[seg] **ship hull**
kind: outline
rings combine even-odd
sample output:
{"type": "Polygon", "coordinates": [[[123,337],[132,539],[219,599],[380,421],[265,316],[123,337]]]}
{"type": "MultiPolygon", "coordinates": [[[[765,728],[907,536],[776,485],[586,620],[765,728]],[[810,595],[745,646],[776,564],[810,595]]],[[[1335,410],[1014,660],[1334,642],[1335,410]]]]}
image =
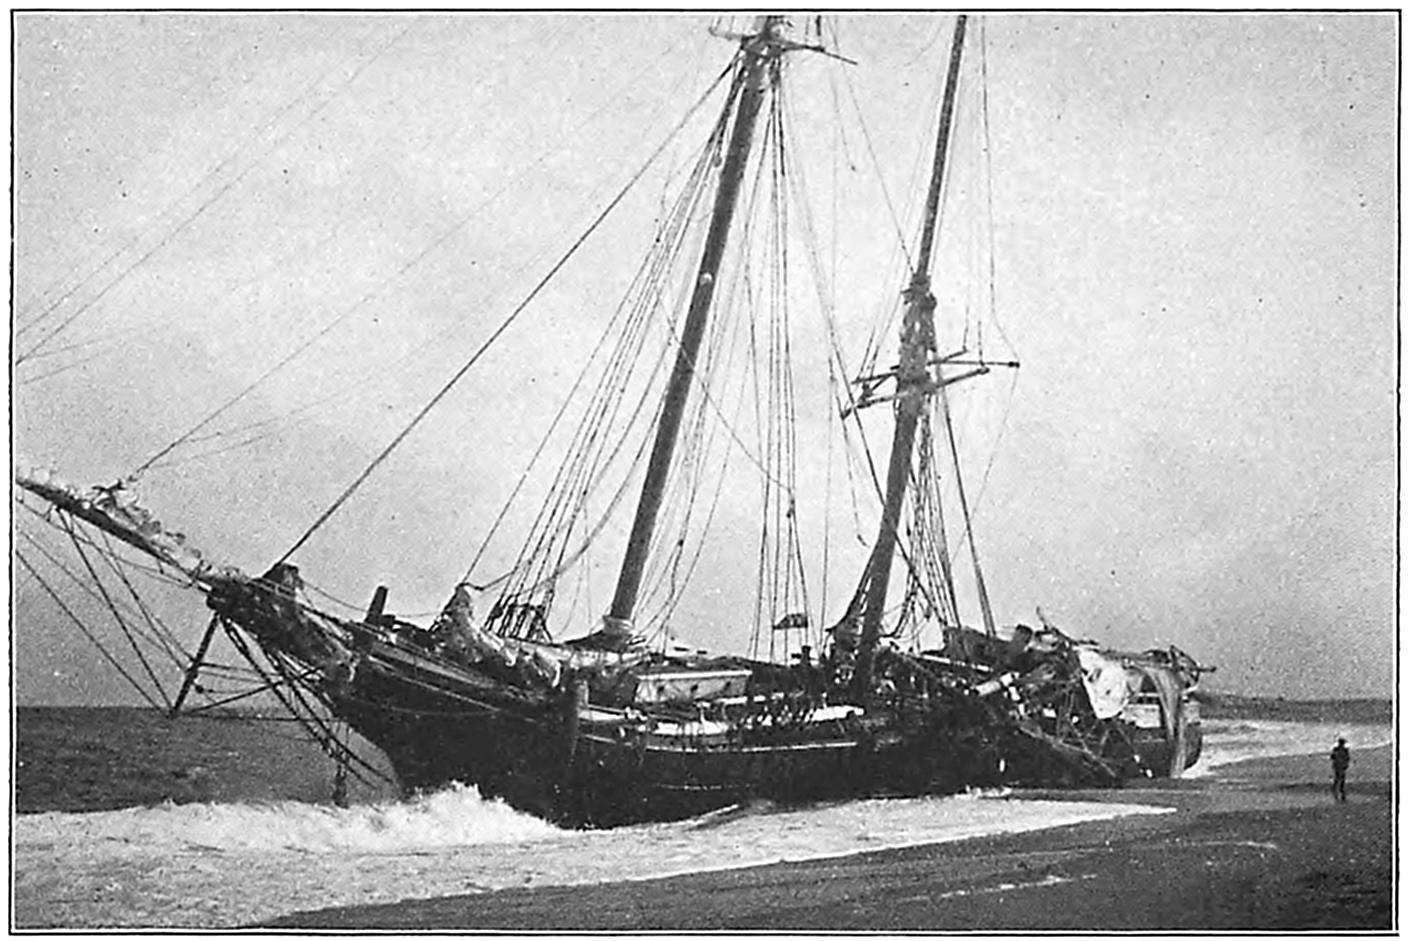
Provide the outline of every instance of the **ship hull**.
{"type": "MultiPolygon", "coordinates": [[[[815,663],[786,667],[734,658],[684,657],[594,647],[484,639],[460,649],[413,625],[344,621],[293,602],[294,570],[277,568],[260,580],[226,582],[208,598],[211,607],[245,631],[269,657],[388,757],[405,791],[422,791],[457,783],[476,786],[482,795],[563,825],[600,827],[683,818],[759,798],[784,804],[849,798],[953,793],[969,787],[1009,784],[1118,785],[1133,774],[1178,775],[1198,747],[1197,710],[1178,709],[1180,721],[1169,727],[1095,718],[1076,679],[1058,687],[1068,702],[1060,708],[1029,708],[1003,694],[1015,677],[946,658],[916,659],[894,652],[881,662],[883,683],[863,702],[815,663]]],[[[1143,704],[1134,714],[1143,723],[1165,715],[1143,704]]]]}
{"type": "MultiPolygon", "coordinates": [[[[364,661],[351,684],[327,697],[335,713],[387,755],[405,792],[429,791],[456,782],[477,787],[482,795],[568,827],[605,827],[685,818],[759,799],[783,805],[854,798],[956,793],[968,787],[1051,782],[1052,758],[1023,737],[983,735],[986,726],[958,713],[887,710],[843,725],[805,727],[773,733],[774,741],[749,741],[709,732],[674,734],[627,711],[582,706],[569,691],[538,695],[398,649],[385,648],[364,661]]],[[[1129,738],[1145,773],[1160,777],[1180,774],[1172,763],[1176,748],[1156,730],[1134,730],[1129,738]]],[[[1202,738],[1197,721],[1186,726],[1185,767],[1197,758],[1202,738]]],[[[1067,782],[1116,784],[1120,781],[1083,779],[1080,768],[1070,766],[1067,782]]]]}
{"type": "Polygon", "coordinates": [[[492,682],[439,689],[388,665],[366,662],[349,688],[327,698],[335,713],[386,754],[406,792],[428,791],[455,782],[475,786],[484,796],[566,826],[608,827],[640,822],[679,819],[758,799],[784,804],[875,796],[953,793],[968,786],[1001,782],[997,752],[958,743],[955,734],[938,723],[844,735],[805,729],[766,745],[726,741],[717,736],[663,735],[640,723],[617,718],[619,712],[580,708],[568,697],[507,695],[492,682]]]}

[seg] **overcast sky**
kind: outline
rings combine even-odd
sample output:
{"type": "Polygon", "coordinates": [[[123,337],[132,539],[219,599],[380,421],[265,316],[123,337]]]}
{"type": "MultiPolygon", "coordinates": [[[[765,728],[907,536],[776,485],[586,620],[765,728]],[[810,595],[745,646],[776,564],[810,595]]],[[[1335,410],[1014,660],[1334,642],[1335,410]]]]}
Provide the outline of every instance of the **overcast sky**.
{"type": "MultiPolygon", "coordinates": [[[[977,502],[977,540],[1000,624],[1033,623],[1035,605],[1071,633],[1127,648],[1174,643],[1217,668],[1212,688],[1292,696],[1389,695],[1395,651],[1397,23],[1393,15],[996,16],[985,21],[990,193],[959,169],[946,220],[966,229],[964,206],[992,225],[994,293],[936,270],[942,315],[981,306],[991,352],[1024,364],[956,393],[977,502]]],[[[216,455],[239,435],[183,449],[143,479],[144,502],[209,554],[259,572],[280,555],[518,302],[706,89],[731,54],[703,16],[20,15],[15,20],[14,306],[18,354],[68,324],[15,370],[15,452],[83,483],[110,481],[132,469],[325,328],[329,332],[212,426],[262,438],[216,455]]],[[[400,612],[435,611],[463,571],[651,238],[652,224],[709,116],[703,115],[493,353],[297,558],[310,581],[358,606],[383,582],[400,612]]],[[[815,213],[840,213],[826,233],[844,341],[860,340],[901,287],[890,198],[909,238],[951,18],[852,16],[836,24],[846,68],[815,56],[789,67],[799,89],[794,144],[824,153],[810,168],[815,213]],[[860,182],[876,158],[886,189],[860,182]]],[[[16,576],[16,691],[21,702],[130,702],[131,696],[32,582],[16,576]]],[[[748,610],[747,564],[702,562],[697,613],[679,615],[690,640],[739,649],[718,611],[748,610]]],[[[827,430],[825,385],[800,362],[802,444],[827,430]]],[[[837,617],[864,553],[854,539],[828,589],[828,619],[837,617]]],[[[619,551],[610,545],[590,560],[600,614],[619,551]]],[[[983,142],[979,95],[968,93],[957,146],[983,142]]],[[[185,636],[205,622],[195,596],[165,609],[185,636]]],[[[888,433],[879,408],[867,421],[874,444],[888,433]]],[[[726,533],[748,513],[723,510],[726,533]]],[[[875,508],[857,509],[864,539],[875,508]]],[[[844,496],[833,519],[855,520],[844,496]]],[[[816,484],[820,457],[800,475],[816,484]]]]}

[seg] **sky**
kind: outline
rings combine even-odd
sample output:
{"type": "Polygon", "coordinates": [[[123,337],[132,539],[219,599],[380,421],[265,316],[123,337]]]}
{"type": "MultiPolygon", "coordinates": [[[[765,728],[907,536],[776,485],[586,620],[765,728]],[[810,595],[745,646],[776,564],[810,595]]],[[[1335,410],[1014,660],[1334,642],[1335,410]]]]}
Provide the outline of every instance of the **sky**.
{"type": "MultiPolygon", "coordinates": [[[[1397,34],[1391,14],[1149,14],[988,16],[973,31],[970,56],[960,114],[936,283],[944,331],[983,331],[989,354],[1023,366],[954,387],[980,557],[999,624],[1035,623],[1035,608],[1070,633],[1128,649],[1173,643],[1216,668],[1210,688],[1287,697],[1390,696],[1394,680],[1397,543],[1397,34]]],[[[181,447],[142,477],[143,502],[209,554],[259,572],[280,556],[524,297],[705,92],[731,53],[706,16],[156,14],[16,15],[14,103],[13,445],[17,456],[87,484],[124,476],[253,382],[259,385],[203,431],[249,429],[181,447]]],[[[391,609],[411,615],[439,609],[514,486],[539,439],[628,284],[719,97],[692,118],[567,268],[296,558],[308,579],[358,609],[378,583],[391,586],[391,609]]],[[[855,66],[799,52],[789,64],[793,138],[816,223],[821,290],[802,251],[788,295],[797,346],[800,517],[829,524],[826,592],[818,538],[807,542],[813,604],[830,623],[851,591],[877,512],[865,488],[822,500],[846,475],[832,450],[821,307],[830,307],[855,373],[860,349],[905,284],[896,230],[911,238],[951,18],[865,15],[836,18],[836,46],[855,66]]],[[[13,651],[18,702],[128,702],[133,695],[33,581],[16,568],[13,651]]],[[[708,546],[676,625],[693,642],[730,650],[753,607],[749,488],[731,481],[708,546]]],[[[613,521],[590,556],[561,632],[585,633],[604,608],[628,521],[613,521]]],[[[191,642],[205,624],[199,597],[161,589],[160,608],[191,642]]],[[[492,576],[512,560],[504,542],[475,573],[492,576]]],[[[874,447],[889,434],[883,408],[865,418],[874,447]]],[[[58,543],[14,503],[18,529],[58,543]]]]}

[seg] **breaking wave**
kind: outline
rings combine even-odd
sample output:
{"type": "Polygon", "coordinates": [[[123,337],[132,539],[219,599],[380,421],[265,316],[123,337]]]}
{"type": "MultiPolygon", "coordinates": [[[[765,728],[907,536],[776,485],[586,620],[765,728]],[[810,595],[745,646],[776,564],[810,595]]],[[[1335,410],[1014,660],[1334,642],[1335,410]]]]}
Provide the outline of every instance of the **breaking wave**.
{"type": "Polygon", "coordinates": [[[485,800],[476,788],[458,785],[405,801],[390,801],[342,808],[291,801],[260,803],[209,803],[171,804],[78,814],[55,812],[23,816],[24,825],[16,830],[17,846],[33,842],[51,844],[81,835],[82,840],[116,845],[139,845],[157,849],[196,849],[201,850],[402,853],[475,845],[523,842],[568,835],[545,821],[517,811],[498,800],[485,800]]]}

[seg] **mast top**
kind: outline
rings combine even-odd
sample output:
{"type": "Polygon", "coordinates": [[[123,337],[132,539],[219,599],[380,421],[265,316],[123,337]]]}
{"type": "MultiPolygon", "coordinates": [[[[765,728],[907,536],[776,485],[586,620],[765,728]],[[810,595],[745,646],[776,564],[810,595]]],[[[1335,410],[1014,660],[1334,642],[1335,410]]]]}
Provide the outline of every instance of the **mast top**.
{"type": "Polygon", "coordinates": [[[708,31],[711,35],[726,40],[745,42],[760,40],[767,42],[779,42],[789,25],[787,18],[776,14],[762,14],[755,17],[752,32],[746,33],[720,29],[711,24],[708,31]]]}
{"type": "Polygon", "coordinates": [[[741,42],[741,44],[758,43],[768,47],[770,54],[798,51],[815,52],[855,66],[856,61],[831,51],[819,43],[805,43],[789,39],[786,34],[793,27],[787,16],[772,14],[756,16],[753,34],[720,29],[712,25],[709,29],[711,35],[719,38],[741,42]]]}

